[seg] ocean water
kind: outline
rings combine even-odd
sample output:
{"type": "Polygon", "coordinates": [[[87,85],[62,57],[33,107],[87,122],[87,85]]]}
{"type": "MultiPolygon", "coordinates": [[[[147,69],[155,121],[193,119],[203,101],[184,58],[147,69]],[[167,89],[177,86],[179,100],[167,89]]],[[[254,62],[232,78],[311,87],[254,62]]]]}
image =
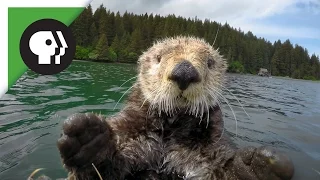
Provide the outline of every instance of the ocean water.
{"type": "MultiPolygon", "coordinates": [[[[0,101],[0,180],[22,180],[27,178],[32,171],[38,168],[46,168],[40,172],[54,178],[66,177],[66,171],[62,168],[56,142],[60,135],[62,123],[67,116],[79,112],[93,112],[108,115],[115,113],[121,108],[124,97],[113,111],[115,105],[120,98],[132,84],[134,79],[120,87],[125,81],[136,75],[135,65],[129,64],[110,64],[74,61],[68,69],[58,75],[48,76],[41,76],[29,71],[25,73],[0,101]]],[[[238,147],[249,146],[259,146],[266,145],[275,147],[283,151],[291,157],[295,165],[295,179],[320,179],[320,83],[316,82],[278,78],[270,78],[247,75],[227,74],[227,80],[223,94],[229,103],[223,102],[223,108],[226,132],[238,147]],[[232,110],[236,117],[235,121],[232,110]]]]}

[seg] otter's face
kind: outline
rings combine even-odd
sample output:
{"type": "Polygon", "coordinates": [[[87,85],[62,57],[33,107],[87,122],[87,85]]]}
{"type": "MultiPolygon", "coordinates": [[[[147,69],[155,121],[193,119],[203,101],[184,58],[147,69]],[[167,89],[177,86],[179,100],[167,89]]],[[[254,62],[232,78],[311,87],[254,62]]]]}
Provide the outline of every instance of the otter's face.
{"type": "Polygon", "coordinates": [[[208,111],[211,106],[215,106],[221,93],[221,88],[226,68],[226,62],[212,46],[203,40],[192,37],[176,37],[157,42],[142,55],[139,60],[139,73],[138,78],[145,100],[151,104],[151,108],[159,110],[159,113],[164,112],[170,115],[171,114],[180,109],[185,109],[191,114],[202,117],[204,113],[208,111]]]}

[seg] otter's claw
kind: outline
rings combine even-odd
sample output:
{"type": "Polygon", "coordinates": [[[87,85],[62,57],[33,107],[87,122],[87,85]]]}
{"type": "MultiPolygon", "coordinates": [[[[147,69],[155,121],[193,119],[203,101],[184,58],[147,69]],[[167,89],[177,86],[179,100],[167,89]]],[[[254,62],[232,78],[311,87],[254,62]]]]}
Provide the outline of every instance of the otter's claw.
{"type": "Polygon", "coordinates": [[[293,177],[294,171],[294,167],[292,161],[288,157],[281,153],[270,147],[262,147],[258,148],[250,147],[246,147],[246,148],[239,150],[234,160],[232,168],[234,173],[233,174],[240,179],[253,180],[257,179],[264,180],[270,180],[268,179],[277,180],[289,180],[293,177]]]}
{"type": "Polygon", "coordinates": [[[102,120],[97,116],[91,113],[87,113],[85,114],[75,114],[71,116],[64,122],[63,127],[63,132],[57,144],[64,164],[66,167],[77,168],[92,166],[92,163],[98,164],[104,160],[104,155],[100,154],[102,149],[106,148],[109,144],[107,143],[111,136],[111,131],[109,126],[105,120],[102,120]]]}

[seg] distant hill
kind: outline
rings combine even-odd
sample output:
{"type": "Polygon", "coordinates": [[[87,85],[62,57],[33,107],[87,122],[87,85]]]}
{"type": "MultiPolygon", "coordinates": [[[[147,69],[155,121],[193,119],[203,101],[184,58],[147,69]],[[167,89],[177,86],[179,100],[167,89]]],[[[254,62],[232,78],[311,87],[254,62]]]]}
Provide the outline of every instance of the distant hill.
{"type": "Polygon", "coordinates": [[[319,56],[314,54],[310,56],[307,49],[298,45],[294,45],[288,40],[282,42],[279,40],[273,43],[268,41],[263,38],[258,38],[250,32],[244,32],[239,29],[231,27],[227,24],[222,24],[209,20],[202,21],[196,18],[185,18],[173,15],[163,16],[151,14],[145,14],[139,15],[126,12],[122,15],[118,12],[111,12],[102,5],[93,13],[91,6],[87,7],[83,12],[73,23],[71,27],[76,39],[77,43],[76,59],[86,59],[125,62],[136,62],[138,57],[155,39],[165,37],[177,35],[193,35],[204,38],[210,43],[213,43],[218,27],[220,28],[214,47],[219,49],[220,53],[228,60],[230,72],[239,72],[257,74],[260,68],[266,68],[275,76],[288,76],[294,78],[301,79],[320,80],[320,67],[319,56]]]}

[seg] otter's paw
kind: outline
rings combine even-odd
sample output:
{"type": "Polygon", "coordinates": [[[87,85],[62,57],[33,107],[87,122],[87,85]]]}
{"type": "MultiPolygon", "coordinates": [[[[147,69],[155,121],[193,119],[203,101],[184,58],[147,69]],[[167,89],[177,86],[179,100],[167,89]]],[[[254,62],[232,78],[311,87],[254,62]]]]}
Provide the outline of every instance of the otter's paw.
{"type": "Polygon", "coordinates": [[[65,121],[63,125],[63,132],[57,143],[58,148],[63,162],[66,168],[85,168],[93,164],[98,165],[105,159],[108,153],[112,153],[114,147],[111,142],[112,136],[112,131],[110,127],[105,120],[91,113],[87,113],[85,114],[75,114],[69,117],[65,121]]]}
{"type": "Polygon", "coordinates": [[[239,150],[234,160],[233,165],[233,170],[238,179],[255,180],[253,179],[266,180],[289,180],[293,177],[294,171],[294,167],[292,161],[287,156],[282,153],[277,151],[270,147],[263,146],[259,148],[249,147],[239,150]]]}

